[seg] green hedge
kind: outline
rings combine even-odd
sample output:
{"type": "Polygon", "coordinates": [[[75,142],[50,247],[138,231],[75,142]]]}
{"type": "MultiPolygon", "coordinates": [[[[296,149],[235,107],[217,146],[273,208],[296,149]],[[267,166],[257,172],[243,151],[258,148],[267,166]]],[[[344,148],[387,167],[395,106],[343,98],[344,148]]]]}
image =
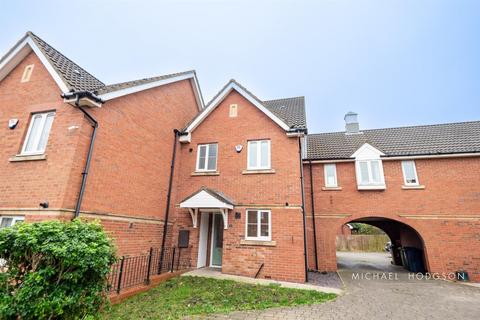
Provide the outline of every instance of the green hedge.
{"type": "Polygon", "coordinates": [[[97,222],[83,222],[77,219],[72,222],[51,221],[35,223],[22,223],[0,230],[0,258],[5,259],[6,266],[0,278],[0,319],[75,319],[96,318],[99,310],[107,300],[107,277],[111,266],[115,261],[115,251],[111,241],[97,222]]]}

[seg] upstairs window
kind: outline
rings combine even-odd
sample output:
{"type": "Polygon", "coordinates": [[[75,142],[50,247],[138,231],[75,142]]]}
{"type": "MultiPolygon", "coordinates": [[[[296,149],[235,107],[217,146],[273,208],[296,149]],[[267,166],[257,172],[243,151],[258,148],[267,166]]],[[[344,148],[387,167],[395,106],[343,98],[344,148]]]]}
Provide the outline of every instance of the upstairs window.
{"type": "Polygon", "coordinates": [[[336,169],[336,165],[334,164],[326,164],[324,165],[325,183],[325,187],[330,188],[328,187],[333,188],[338,187],[336,169]]]}
{"type": "Polygon", "coordinates": [[[217,144],[202,144],[198,146],[196,171],[216,171],[217,167],[217,144]]]}
{"type": "Polygon", "coordinates": [[[246,240],[250,240],[271,241],[271,212],[268,210],[247,210],[246,229],[246,240]]]}
{"type": "Polygon", "coordinates": [[[404,179],[404,184],[407,186],[415,186],[419,185],[418,177],[417,175],[415,163],[412,159],[408,161],[402,161],[402,168],[404,179]]]}
{"type": "Polygon", "coordinates": [[[270,150],[270,140],[259,140],[255,141],[248,141],[248,170],[255,170],[270,169],[271,165],[270,150]]]}
{"type": "Polygon", "coordinates": [[[381,160],[360,160],[356,161],[357,181],[359,187],[384,187],[385,185],[383,172],[383,168],[381,160]]]}
{"type": "Polygon", "coordinates": [[[55,114],[55,112],[47,112],[45,113],[39,113],[33,114],[30,123],[29,127],[24,143],[21,154],[27,155],[42,154],[44,153],[48,141],[49,135],[52,125],[55,114]]]}

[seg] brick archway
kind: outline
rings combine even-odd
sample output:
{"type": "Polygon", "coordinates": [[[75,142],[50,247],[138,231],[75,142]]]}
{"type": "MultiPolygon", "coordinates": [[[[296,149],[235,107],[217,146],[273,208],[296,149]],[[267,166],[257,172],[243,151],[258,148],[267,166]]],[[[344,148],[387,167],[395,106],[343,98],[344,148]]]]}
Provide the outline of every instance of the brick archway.
{"type": "MultiPolygon", "coordinates": [[[[394,250],[398,250],[398,246],[403,246],[414,247],[423,250],[424,263],[426,271],[430,271],[430,265],[428,257],[429,249],[428,239],[423,235],[427,233],[423,228],[423,225],[414,223],[417,221],[406,221],[407,219],[400,217],[399,218],[388,216],[366,214],[364,215],[348,215],[317,216],[316,225],[318,260],[318,271],[337,271],[336,242],[336,236],[338,231],[344,225],[348,223],[364,223],[372,225],[384,231],[396,246],[394,250]]],[[[313,239],[312,224],[310,223],[307,232],[309,240],[309,269],[315,269],[315,257],[311,249],[313,245],[313,239]]],[[[395,263],[400,264],[398,252],[394,251],[397,256],[395,263]]]]}
{"type": "Polygon", "coordinates": [[[371,225],[380,229],[385,232],[390,239],[393,245],[392,248],[392,257],[395,265],[402,265],[399,247],[413,247],[422,250],[425,268],[428,270],[428,260],[426,254],[426,247],[422,236],[414,227],[404,222],[395,219],[375,216],[368,216],[366,217],[359,218],[346,222],[349,223],[362,223],[371,225]]]}

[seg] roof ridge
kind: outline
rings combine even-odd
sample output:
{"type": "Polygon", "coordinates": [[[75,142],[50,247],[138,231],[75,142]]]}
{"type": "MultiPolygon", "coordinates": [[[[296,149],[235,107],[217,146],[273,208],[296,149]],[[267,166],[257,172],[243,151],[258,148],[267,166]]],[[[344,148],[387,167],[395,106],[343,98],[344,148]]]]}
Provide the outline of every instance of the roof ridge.
{"type": "MultiPolygon", "coordinates": [[[[480,120],[471,120],[473,121],[469,121],[451,122],[434,124],[420,125],[403,126],[391,127],[368,129],[360,130],[360,134],[362,132],[370,131],[368,132],[374,131],[378,131],[394,129],[414,128],[429,127],[441,126],[452,125],[456,125],[472,123],[480,123],[480,120]]],[[[324,132],[308,134],[309,136],[320,135],[338,134],[340,133],[344,134],[346,132],[344,131],[335,131],[331,132],[324,132]]],[[[354,135],[349,135],[352,136],[356,136],[354,135]]]]}
{"type": "Polygon", "coordinates": [[[305,96],[295,96],[293,97],[280,98],[276,99],[264,100],[261,102],[270,102],[284,100],[294,99],[301,98],[305,99],[305,96]]]}
{"type": "MultiPolygon", "coordinates": [[[[195,73],[195,70],[193,69],[185,71],[159,75],[151,77],[137,79],[115,83],[109,84],[105,84],[104,87],[109,87],[112,86],[121,85],[138,81],[147,81],[157,79],[155,78],[168,77],[182,75],[190,73],[195,73]]],[[[104,88],[102,87],[101,87],[97,89],[99,89],[104,88]]]]}

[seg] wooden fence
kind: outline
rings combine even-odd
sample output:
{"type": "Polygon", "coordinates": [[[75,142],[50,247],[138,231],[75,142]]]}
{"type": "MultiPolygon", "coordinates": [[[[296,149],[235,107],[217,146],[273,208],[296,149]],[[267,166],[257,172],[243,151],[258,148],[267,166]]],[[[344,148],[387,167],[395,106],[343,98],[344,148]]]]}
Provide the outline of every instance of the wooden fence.
{"type": "Polygon", "coordinates": [[[337,235],[336,240],[336,247],[337,251],[358,251],[375,252],[379,252],[384,251],[385,244],[390,240],[387,235],[349,235],[348,236],[342,235],[337,235]]]}

